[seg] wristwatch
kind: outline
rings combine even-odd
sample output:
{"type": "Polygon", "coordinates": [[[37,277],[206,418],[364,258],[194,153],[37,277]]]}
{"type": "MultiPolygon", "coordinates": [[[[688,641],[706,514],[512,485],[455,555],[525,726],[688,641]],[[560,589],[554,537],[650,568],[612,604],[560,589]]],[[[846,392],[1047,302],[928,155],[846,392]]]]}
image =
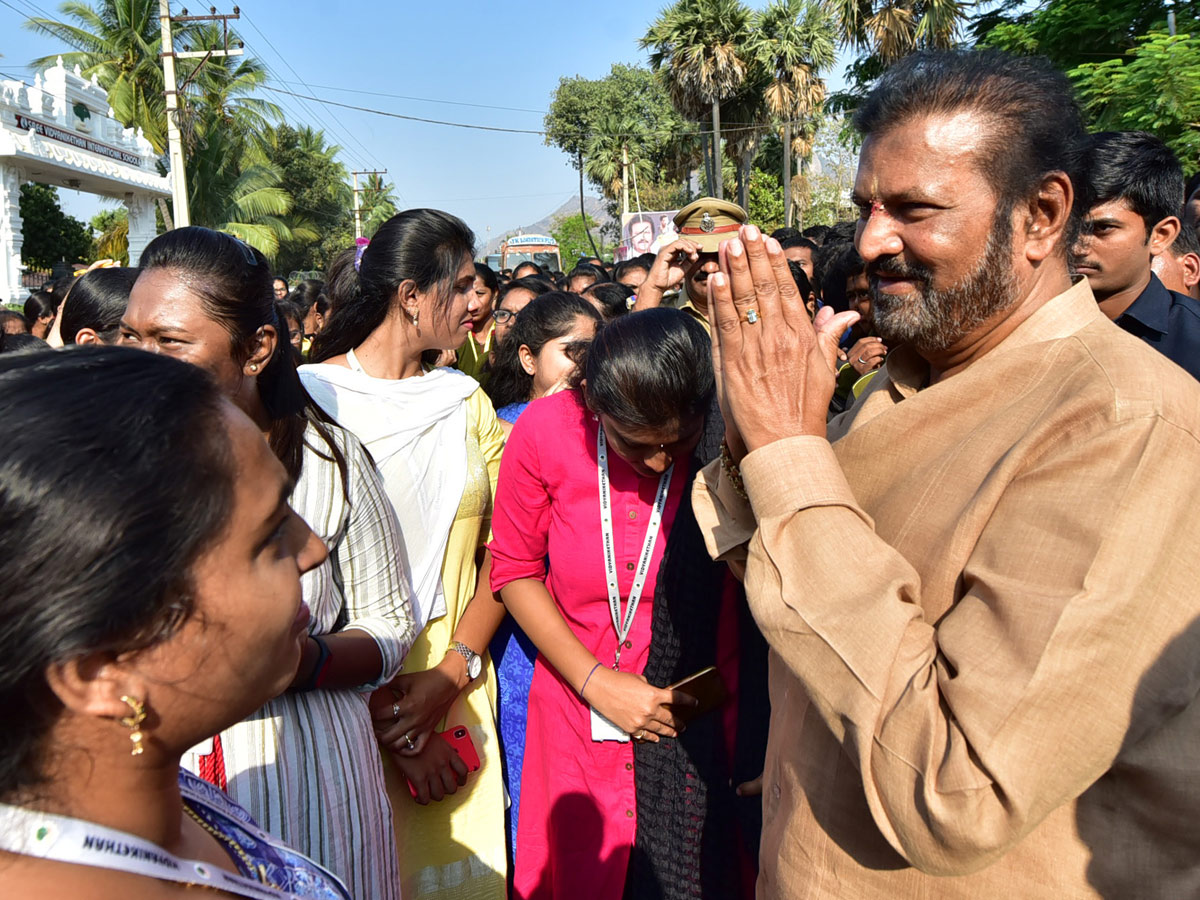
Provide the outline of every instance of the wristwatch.
{"type": "Polygon", "coordinates": [[[459,654],[465,659],[467,666],[467,672],[469,680],[473,681],[481,674],[482,668],[482,660],[480,656],[463,643],[455,641],[450,644],[450,650],[459,654]]]}

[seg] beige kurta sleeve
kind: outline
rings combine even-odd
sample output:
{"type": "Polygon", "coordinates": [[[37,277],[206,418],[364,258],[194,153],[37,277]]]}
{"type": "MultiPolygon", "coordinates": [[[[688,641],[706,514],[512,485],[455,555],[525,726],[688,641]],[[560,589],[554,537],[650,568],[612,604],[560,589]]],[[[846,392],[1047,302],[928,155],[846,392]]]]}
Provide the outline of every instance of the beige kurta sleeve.
{"type": "Polygon", "coordinates": [[[726,476],[718,459],[707,465],[697,474],[692,491],[693,510],[705,539],[707,550],[714,560],[736,563],[745,562],[746,546],[753,535],[756,525],[752,508],[747,500],[741,497],[726,476]]]}
{"type": "Polygon", "coordinates": [[[1189,672],[1161,673],[1163,649],[1189,625],[1197,607],[1193,597],[1200,574],[1193,542],[1200,531],[1200,503],[1178,484],[1178,473],[1198,471],[1200,451],[1195,437],[1153,415],[1108,424],[1084,440],[1060,441],[1007,485],[970,553],[953,608],[936,624],[924,618],[918,569],[875,533],[871,519],[859,508],[832,448],[823,438],[797,437],[763,447],[743,460],[741,471],[758,523],[748,554],[746,589],[756,619],[774,651],[800,680],[820,716],[858,766],[873,819],[887,840],[917,868],[936,874],[965,874],[985,866],[1022,838],[1052,810],[1080,794],[1109,768],[1124,742],[1150,732],[1179,705],[1146,685],[1189,684],[1189,672]],[[1158,662],[1155,679],[1143,677],[1158,662]]]}

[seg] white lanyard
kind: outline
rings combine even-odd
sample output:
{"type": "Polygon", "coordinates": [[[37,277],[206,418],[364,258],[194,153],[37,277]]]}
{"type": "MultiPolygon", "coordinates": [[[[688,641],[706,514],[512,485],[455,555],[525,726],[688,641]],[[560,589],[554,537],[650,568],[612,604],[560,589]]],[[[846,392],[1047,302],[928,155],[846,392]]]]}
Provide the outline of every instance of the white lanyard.
{"type": "Polygon", "coordinates": [[[298,895],[273,888],[206,862],[176,857],[157,845],[134,835],[75,818],[32,811],[0,802],[0,849],[23,855],[132,873],[162,880],[223,890],[239,896],[275,900],[282,897],[300,900],[298,895]]]}
{"type": "Polygon", "coordinates": [[[673,470],[673,463],[660,477],[657,493],[631,590],[628,596],[625,615],[622,620],[620,606],[621,602],[616,565],[607,451],[604,427],[599,426],[597,439],[598,471],[602,534],[608,596],[613,625],[617,640],[613,669],[618,671],[622,648],[631,629],[644,587],[660,527],[673,470]]]}

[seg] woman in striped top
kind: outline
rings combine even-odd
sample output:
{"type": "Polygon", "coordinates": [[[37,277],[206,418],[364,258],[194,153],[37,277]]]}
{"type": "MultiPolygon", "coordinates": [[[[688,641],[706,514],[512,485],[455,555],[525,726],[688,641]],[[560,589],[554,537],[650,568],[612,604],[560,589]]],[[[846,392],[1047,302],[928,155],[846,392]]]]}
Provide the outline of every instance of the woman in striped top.
{"type": "Polygon", "coordinates": [[[399,898],[399,880],[390,809],[367,705],[370,692],[395,676],[417,632],[395,517],[376,468],[360,443],[319,411],[304,392],[275,319],[269,270],[263,256],[229,235],[194,227],[167,232],[147,246],[122,327],[122,341],[190,362],[208,370],[230,398],[259,425],[296,484],[289,502],[329,548],[329,560],[303,578],[303,594],[313,616],[298,673],[288,691],[185,756],[184,765],[224,789],[266,829],[340,875],[356,898],[399,898]]]}

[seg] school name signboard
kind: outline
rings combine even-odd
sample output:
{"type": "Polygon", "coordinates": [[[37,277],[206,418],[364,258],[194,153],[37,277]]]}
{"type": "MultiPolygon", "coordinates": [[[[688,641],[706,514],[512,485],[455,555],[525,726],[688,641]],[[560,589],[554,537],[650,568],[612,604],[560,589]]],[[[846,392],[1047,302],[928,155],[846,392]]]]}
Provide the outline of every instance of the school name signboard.
{"type": "Polygon", "coordinates": [[[138,155],[94,141],[88,138],[39,121],[17,112],[16,119],[18,128],[25,131],[32,130],[38,135],[107,157],[131,166],[139,167],[143,166],[143,159],[138,155]]]}

